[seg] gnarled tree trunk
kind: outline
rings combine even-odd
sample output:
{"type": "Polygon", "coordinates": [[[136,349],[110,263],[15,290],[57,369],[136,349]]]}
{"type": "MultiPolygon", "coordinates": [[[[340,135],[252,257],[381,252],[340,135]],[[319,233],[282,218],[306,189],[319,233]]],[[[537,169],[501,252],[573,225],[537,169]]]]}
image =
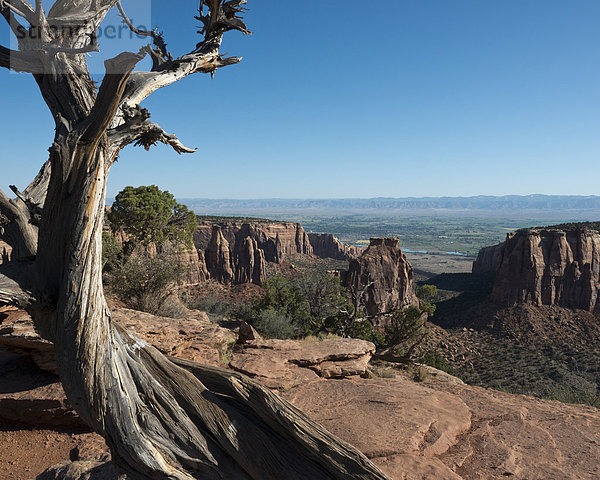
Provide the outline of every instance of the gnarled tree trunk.
{"type": "Polygon", "coordinates": [[[56,121],[56,135],[49,160],[33,183],[14,202],[0,195],[1,235],[14,247],[21,262],[0,266],[0,302],[17,304],[30,312],[41,335],[54,342],[61,380],[69,401],[85,421],[108,441],[115,466],[131,479],[287,479],[382,479],[386,478],[364,455],[315,424],[298,410],[252,380],[235,373],[166,357],[149,345],[120,328],[112,319],[104,297],[102,282],[102,232],[106,183],[110,168],[122,147],[135,142],[147,148],[158,141],[169,144],[178,152],[193,152],[148,119],[148,113],[138,105],[151,92],[195,72],[212,72],[239,59],[223,59],[218,52],[223,32],[234,29],[248,32],[237,15],[244,0],[210,0],[207,14],[202,1],[199,18],[204,24],[204,40],[191,53],[175,60],[167,54],[163,40],[155,32],[143,32],[154,38],[154,47],[146,47],[154,61],[153,72],[132,72],[141,55],[126,52],[106,62],[106,74],[97,95],[85,66],[84,52],[93,50],[94,39],[52,37],[51,25],[68,21],[87,24],[94,31],[117,0],[57,0],[46,18],[39,0],[34,9],[24,0],[7,0],[0,10],[14,30],[17,15],[46,33],[34,44],[23,44],[19,53],[0,49],[0,66],[32,72],[56,121]]]}

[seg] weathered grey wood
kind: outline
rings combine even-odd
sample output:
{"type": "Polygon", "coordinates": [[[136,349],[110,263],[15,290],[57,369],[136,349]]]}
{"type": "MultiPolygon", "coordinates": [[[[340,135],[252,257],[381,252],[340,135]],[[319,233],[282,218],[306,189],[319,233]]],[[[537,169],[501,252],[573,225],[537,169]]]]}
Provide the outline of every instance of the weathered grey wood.
{"type": "Polygon", "coordinates": [[[10,23],[20,18],[41,29],[39,39],[21,43],[19,53],[0,49],[0,67],[32,72],[55,121],[56,131],[48,162],[24,193],[15,188],[17,201],[0,194],[0,213],[12,242],[33,256],[33,264],[12,263],[0,269],[0,300],[28,308],[41,335],[55,344],[58,369],[67,398],[83,419],[107,440],[115,466],[132,480],[258,479],[382,479],[386,478],[364,455],[315,424],[300,411],[256,383],[240,375],[168,358],[113,323],[102,288],[102,235],[107,177],[120,150],[133,142],[147,148],[159,141],[170,145],[179,153],[193,152],[149,119],[149,114],[139,104],[153,92],[196,72],[213,73],[216,69],[239,62],[239,58],[222,58],[219,50],[224,33],[231,30],[249,33],[239,16],[245,0],[200,2],[199,20],[203,23],[203,40],[189,53],[175,59],[157,42],[138,53],[124,53],[106,62],[106,73],[98,92],[87,69],[84,52],[94,50],[94,39],[80,32],[58,37],[51,27],[69,25],[84,26],[83,32],[95,32],[108,12],[119,0],[57,0],[46,16],[38,0],[34,8],[23,0],[8,0],[4,18],[10,23]],[[150,51],[155,62],[151,72],[133,72],[136,63],[150,51]]]}
{"type": "Polygon", "coordinates": [[[38,236],[37,228],[32,221],[32,215],[26,204],[20,199],[10,200],[0,189],[0,237],[10,245],[13,250],[12,257],[16,259],[22,259],[34,256],[36,252],[38,236]]]}
{"type": "Polygon", "coordinates": [[[33,262],[13,262],[0,265],[0,305],[5,304],[15,306],[22,308],[28,308],[35,302],[35,298],[32,293],[33,277],[33,262]]]}

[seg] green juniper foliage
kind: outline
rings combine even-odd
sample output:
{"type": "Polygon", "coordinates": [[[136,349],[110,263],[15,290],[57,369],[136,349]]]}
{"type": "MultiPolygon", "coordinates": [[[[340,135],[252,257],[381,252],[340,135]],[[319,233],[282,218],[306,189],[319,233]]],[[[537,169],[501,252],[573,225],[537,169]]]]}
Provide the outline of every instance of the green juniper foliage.
{"type": "Polygon", "coordinates": [[[107,216],[113,235],[107,232],[103,233],[103,258],[104,278],[111,291],[117,295],[124,303],[133,308],[155,314],[175,315],[181,308],[172,301],[176,284],[182,280],[184,268],[177,259],[176,253],[183,247],[188,248],[193,247],[193,234],[197,226],[196,216],[186,206],[178,203],[168,191],[161,191],[156,185],[151,186],[127,187],[118,194],[110,212],[107,216]],[[124,245],[120,245],[113,234],[122,229],[130,238],[124,245]],[[171,301],[169,312],[165,313],[165,306],[171,301]]]}
{"type": "Polygon", "coordinates": [[[136,243],[140,243],[146,246],[152,243],[161,244],[167,241],[192,247],[193,234],[197,227],[196,215],[184,205],[178,203],[172,194],[167,191],[161,191],[156,185],[135,187],[129,186],[124,188],[116,197],[111,209],[107,216],[112,230],[115,232],[122,228],[136,243]]]}

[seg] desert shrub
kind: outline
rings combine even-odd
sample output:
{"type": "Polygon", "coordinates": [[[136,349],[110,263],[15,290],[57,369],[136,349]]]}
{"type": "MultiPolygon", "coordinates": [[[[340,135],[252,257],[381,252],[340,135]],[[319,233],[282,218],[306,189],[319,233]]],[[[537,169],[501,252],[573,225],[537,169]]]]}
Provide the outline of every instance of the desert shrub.
{"type": "Polygon", "coordinates": [[[270,310],[277,312],[280,317],[279,321],[284,318],[292,325],[296,336],[303,337],[311,335],[318,336],[324,334],[339,334],[346,336],[344,328],[352,313],[352,306],[346,296],[339,279],[327,273],[315,272],[310,274],[289,278],[281,276],[274,276],[268,279],[264,286],[265,290],[264,296],[252,304],[254,312],[245,312],[242,318],[251,323],[258,320],[263,311],[270,310]]]}
{"type": "Polygon", "coordinates": [[[122,262],[124,253],[122,248],[119,244],[114,236],[108,232],[103,232],[102,237],[102,248],[103,270],[110,271],[119,266],[122,262]]]}
{"type": "Polygon", "coordinates": [[[453,374],[453,370],[444,356],[440,352],[436,351],[429,351],[423,355],[421,359],[420,358],[421,363],[428,365],[432,367],[450,374],[453,374]]]}
{"type": "Polygon", "coordinates": [[[118,194],[107,216],[113,235],[107,232],[103,233],[103,262],[104,280],[110,291],[128,306],[135,309],[165,316],[178,317],[185,315],[185,307],[174,294],[176,283],[183,281],[184,268],[174,257],[184,246],[189,247],[193,245],[192,238],[197,225],[196,216],[184,205],[179,204],[171,194],[154,186],[127,187],[118,194]],[[122,246],[113,234],[122,229],[129,237],[128,241],[122,246]]]}
{"type": "Polygon", "coordinates": [[[186,300],[188,307],[205,312],[213,323],[217,323],[231,316],[232,311],[234,307],[232,303],[214,295],[206,295],[202,296],[196,296],[186,300]]]}
{"type": "Polygon", "coordinates": [[[377,330],[376,330],[368,320],[360,320],[352,323],[349,329],[349,337],[359,339],[365,340],[374,343],[377,348],[384,346],[385,342],[384,336],[377,330]]]}
{"type": "Polygon", "coordinates": [[[438,294],[438,290],[436,286],[434,285],[425,284],[418,288],[417,293],[417,297],[421,300],[427,301],[433,298],[438,294]]]}
{"type": "Polygon", "coordinates": [[[410,306],[406,308],[394,311],[388,321],[388,326],[386,327],[385,342],[388,347],[396,350],[397,354],[406,358],[410,358],[417,346],[425,339],[428,334],[428,330],[425,324],[423,312],[419,307],[414,306],[410,306]]]}
{"type": "Polygon", "coordinates": [[[418,306],[412,305],[402,309],[398,309],[392,312],[390,316],[386,318],[385,334],[382,349],[387,356],[391,355],[404,361],[411,360],[417,348],[425,339],[429,334],[429,330],[425,323],[426,319],[434,314],[437,306],[429,301],[429,300],[437,295],[437,287],[430,285],[423,285],[417,292],[417,296],[419,300],[418,306]]]}
{"type": "Polygon", "coordinates": [[[273,310],[289,318],[293,318],[296,323],[304,323],[309,315],[309,305],[301,290],[291,280],[281,276],[275,276],[268,279],[264,284],[265,292],[262,298],[258,300],[255,306],[258,311],[267,310],[273,310]]]}
{"type": "Polygon", "coordinates": [[[179,298],[175,295],[171,295],[164,300],[157,310],[157,315],[176,319],[185,317],[188,311],[188,310],[179,298]]]}
{"type": "Polygon", "coordinates": [[[287,339],[294,338],[297,334],[297,329],[292,319],[283,314],[282,313],[272,309],[261,310],[254,322],[254,326],[260,334],[268,338],[287,339]]]}
{"type": "Polygon", "coordinates": [[[543,393],[543,398],[547,398],[565,403],[588,405],[600,409],[600,395],[594,392],[578,390],[561,385],[557,385],[552,387],[547,387],[543,393]]]}
{"type": "Polygon", "coordinates": [[[106,277],[111,291],[130,308],[154,314],[158,314],[167,299],[173,294],[176,283],[181,280],[183,273],[183,267],[177,262],[169,258],[157,256],[153,258],[147,255],[139,253],[130,256],[122,263],[116,265],[106,277]]]}

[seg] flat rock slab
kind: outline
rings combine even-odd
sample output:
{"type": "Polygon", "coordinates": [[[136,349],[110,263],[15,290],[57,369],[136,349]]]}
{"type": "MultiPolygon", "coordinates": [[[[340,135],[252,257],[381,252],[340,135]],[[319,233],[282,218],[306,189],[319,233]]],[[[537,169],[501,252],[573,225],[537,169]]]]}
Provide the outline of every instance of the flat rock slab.
{"type": "Polygon", "coordinates": [[[521,395],[513,395],[477,387],[445,384],[438,387],[452,391],[468,405],[473,414],[472,427],[468,434],[460,438],[459,442],[439,458],[464,479],[492,479],[510,478],[536,480],[599,479],[600,473],[600,410],[592,407],[566,404],[555,401],[541,400],[521,395]]]}
{"type": "MultiPolygon", "coordinates": [[[[184,319],[166,318],[123,308],[111,309],[112,318],[132,333],[153,345],[166,354],[205,364],[221,365],[224,354],[235,341],[237,337],[232,331],[211,323],[207,315],[203,312],[190,311],[184,319]]],[[[42,339],[35,331],[32,320],[27,313],[16,309],[0,313],[0,347],[12,351],[31,357],[41,369],[55,373],[57,370],[53,344],[42,339]]]]}
{"type": "Polygon", "coordinates": [[[316,341],[268,340],[259,340],[247,342],[242,351],[234,354],[230,364],[231,368],[254,378],[269,387],[280,390],[285,390],[323,378],[342,378],[354,376],[365,376],[367,372],[367,367],[375,348],[372,343],[361,340],[338,338],[316,341]]]}
{"type": "Polygon", "coordinates": [[[219,365],[224,354],[237,338],[232,331],[211,323],[205,312],[189,312],[185,318],[177,319],[167,318],[123,308],[116,308],[111,310],[112,317],[125,328],[139,337],[158,348],[163,353],[196,362],[212,365],[219,365]]]}
{"type": "Polygon", "coordinates": [[[359,379],[315,382],[297,387],[282,395],[330,431],[355,446],[370,458],[389,457],[400,454],[411,454],[430,457],[444,453],[457,442],[457,438],[471,428],[471,414],[469,409],[459,397],[445,392],[436,391],[407,380],[398,379],[359,379]]]}
{"type": "Polygon", "coordinates": [[[380,457],[373,459],[373,462],[385,473],[394,480],[462,480],[462,477],[457,474],[437,458],[419,456],[408,454],[401,454],[388,457],[380,457]]]}

